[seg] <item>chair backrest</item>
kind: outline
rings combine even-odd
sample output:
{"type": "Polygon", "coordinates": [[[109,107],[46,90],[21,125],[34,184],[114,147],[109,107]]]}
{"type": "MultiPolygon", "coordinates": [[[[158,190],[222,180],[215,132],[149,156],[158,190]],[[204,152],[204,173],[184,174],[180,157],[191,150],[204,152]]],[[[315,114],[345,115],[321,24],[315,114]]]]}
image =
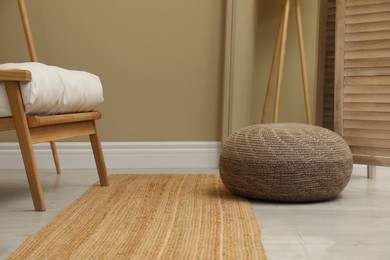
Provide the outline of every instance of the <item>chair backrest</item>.
{"type": "Polygon", "coordinates": [[[28,47],[30,58],[31,61],[36,62],[38,61],[36,53],[35,45],[33,39],[31,28],[25,3],[25,1],[23,0],[18,0],[18,4],[21,17],[23,25],[25,35],[28,47]]]}

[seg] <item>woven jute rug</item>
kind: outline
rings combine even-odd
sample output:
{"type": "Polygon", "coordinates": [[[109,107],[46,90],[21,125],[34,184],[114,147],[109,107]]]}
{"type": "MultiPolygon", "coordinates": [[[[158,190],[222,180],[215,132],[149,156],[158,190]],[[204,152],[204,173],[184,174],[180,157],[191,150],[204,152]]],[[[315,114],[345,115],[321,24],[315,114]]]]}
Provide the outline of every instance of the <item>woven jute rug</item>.
{"type": "Polygon", "coordinates": [[[127,174],[125,175],[110,175],[110,187],[101,187],[96,184],[39,231],[26,240],[8,259],[267,259],[261,242],[260,233],[251,204],[246,200],[232,195],[223,185],[218,175],[183,175],[135,175],[127,174]]]}

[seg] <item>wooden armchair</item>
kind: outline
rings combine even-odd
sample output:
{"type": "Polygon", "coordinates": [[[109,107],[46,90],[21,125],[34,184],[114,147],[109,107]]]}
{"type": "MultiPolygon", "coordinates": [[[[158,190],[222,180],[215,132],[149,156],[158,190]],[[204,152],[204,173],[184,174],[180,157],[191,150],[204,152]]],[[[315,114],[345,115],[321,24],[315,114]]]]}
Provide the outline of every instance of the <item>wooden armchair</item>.
{"type": "Polygon", "coordinates": [[[12,114],[12,117],[4,118],[0,118],[0,131],[5,130],[16,130],[17,135],[31,192],[34,205],[36,211],[43,211],[46,209],[33,148],[32,144],[84,135],[89,135],[98,172],[100,183],[103,186],[108,186],[108,181],[105,163],[95,121],[101,117],[100,112],[89,112],[68,114],[45,116],[30,116],[26,115],[19,85],[19,82],[27,81],[31,81],[31,72],[23,70],[0,70],[0,81],[4,82],[12,114]]]}
{"type": "MultiPolygon", "coordinates": [[[[4,83],[10,106],[12,117],[4,118],[0,117],[0,131],[7,130],[16,130],[17,135],[31,192],[34,205],[36,211],[43,211],[46,209],[33,148],[32,144],[49,141],[53,154],[57,173],[60,173],[60,168],[55,141],[61,139],[84,135],[89,135],[101,185],[108,186],[107,172],[95,121],[101,117],[100,112],[88,112],[43,116],[30,116],[26,115],[20,87],[20,82],[32,81],[31,71],[26,70],[0,70],[0,80],[4,83]]],[[[37,58],[26,8],[24,0],[18,0],[18,4],[23,25],[31,61],[36,62],[37,58]]]]}

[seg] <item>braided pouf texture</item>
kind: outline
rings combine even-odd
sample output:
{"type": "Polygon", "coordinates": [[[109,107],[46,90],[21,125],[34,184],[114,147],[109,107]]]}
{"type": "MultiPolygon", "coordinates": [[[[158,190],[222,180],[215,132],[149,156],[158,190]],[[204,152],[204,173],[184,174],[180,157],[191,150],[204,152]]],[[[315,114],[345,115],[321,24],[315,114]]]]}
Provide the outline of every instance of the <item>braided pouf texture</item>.
{"type": "Polygon", "coordinates": [[[225,186],[236,195],[262,200],[286,202],[306,202],[328,200],[336,197],[345,188],[349,181],[352,173],[353,161],[350,149],[346,142],[336,133],[324,128],[312,125],[291,123],[279,124],[264,124],[245,127],[232,134],[224,144],[220,157],[220,176],[225,186]]]}

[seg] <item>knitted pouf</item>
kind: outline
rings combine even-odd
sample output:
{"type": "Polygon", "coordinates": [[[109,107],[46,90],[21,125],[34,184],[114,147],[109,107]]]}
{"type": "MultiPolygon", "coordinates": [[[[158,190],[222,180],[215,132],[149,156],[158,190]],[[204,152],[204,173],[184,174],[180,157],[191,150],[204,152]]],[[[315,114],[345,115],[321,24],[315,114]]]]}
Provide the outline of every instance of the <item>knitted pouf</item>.
{"type": "Polygon", "coordinates": [[[225,186],[232,192],[241,196],[263,200],[287,202],[303,202],[327,200],[336,197],[346,186],[351,176],[353,164],[351,152],[348,145],[339,135],[325,128],[310,125],[290,123],[286,124],[268,124],[254,125],[242,128],[230,136],[224,145],[220,157],[220,176],[225,186]]]}

